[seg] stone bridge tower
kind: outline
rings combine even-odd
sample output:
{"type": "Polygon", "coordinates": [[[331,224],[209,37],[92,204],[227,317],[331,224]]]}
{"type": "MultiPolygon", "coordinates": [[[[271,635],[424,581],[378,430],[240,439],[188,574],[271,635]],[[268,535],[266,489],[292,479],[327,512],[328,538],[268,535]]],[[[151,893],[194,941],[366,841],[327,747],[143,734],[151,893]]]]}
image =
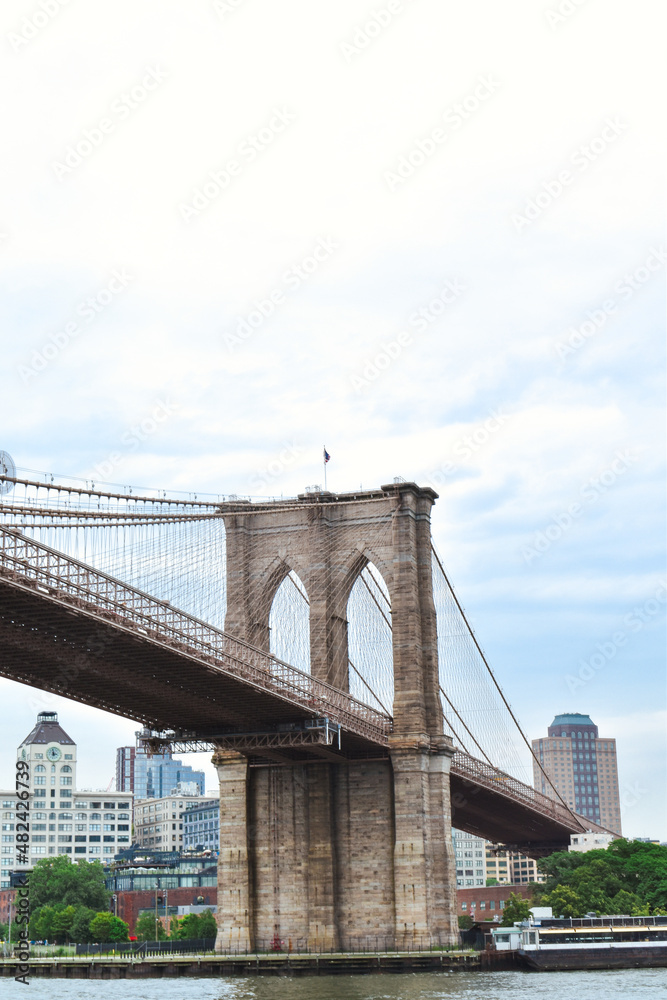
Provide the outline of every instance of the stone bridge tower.
{"type": "Polygon", "coordinates": [[[401,482],[373,491],[350,494],[308,493],[294,500],[263,503],[232,502],[221,505],[227,536],[227,632],[268,651],[270,643],[269,617],[273,598],[288,573],[294,569],[306,589],[310,607],[311,674],[348,691],[347,602],[356,579],[370,561],[383,575],[391,600],[394,684],[393,729],[387,758],[250,767],[244,756],[220,750],[214,756],[220,782],[221,808],[217,949],[265,947],[274,938],[317,947],[349,949],[376,940],[379,947],[402,947],[418,940],[446,944],[458,939],[448,771],[454,747],[443,731],[439,692],[436,619],[432,590],[430,512],[437,495],[432,489],[401,482]]]}

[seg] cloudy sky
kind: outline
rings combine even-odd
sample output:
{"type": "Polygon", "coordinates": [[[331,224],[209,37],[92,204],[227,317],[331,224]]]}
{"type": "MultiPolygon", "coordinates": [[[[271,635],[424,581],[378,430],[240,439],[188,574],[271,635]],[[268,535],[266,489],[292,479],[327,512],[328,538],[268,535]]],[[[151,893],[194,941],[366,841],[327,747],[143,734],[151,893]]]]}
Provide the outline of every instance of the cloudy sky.
{"type": "MultiPolygon", "coordinates": [[[[322,479],[322,444],[330,451],[329,489],[373,488],[397,475],[437,488],[433,530],[441,554],[501,683],[530,738],[543,734],[556,712],[588,712],[605,736],[617,736],[625,833],[665,839],[664,480],[664,181],[662,41],[649,0],[475,0],[467,4],[440,0],[283,0],[4,0],[0,14],[3,136],[0,256],[2,262],[3,418],[0,444],[22,469],[186,492],[291,495],[322,479]]],[[[14,748],[32,727],[36,710],[58,704],[65,730],[79,743],[83,784],[105,787],[114,772],[114,747],[130,741],[136,725],[2,681],[5,717],[0,784],[10,783],[14,748]]]]}

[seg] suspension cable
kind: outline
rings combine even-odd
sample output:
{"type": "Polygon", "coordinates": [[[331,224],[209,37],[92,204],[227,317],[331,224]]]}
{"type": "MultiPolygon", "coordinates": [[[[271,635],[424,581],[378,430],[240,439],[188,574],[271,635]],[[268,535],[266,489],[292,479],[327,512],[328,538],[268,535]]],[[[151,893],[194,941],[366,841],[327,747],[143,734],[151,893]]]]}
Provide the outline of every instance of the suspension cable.
{"type": "Polygon", "coordinates": [[[584,829],[577,815],[570,808],[543,768],[541,763],[534,752],[496,679],[471,627],[460,603],[449,580],[435,548],[432,544],[431,549],[433,554],[471,637],[484,664],[502,700],[517,728],[532,757],[537,764],[539,769],[558,798],[582,829],[584,829]]]}

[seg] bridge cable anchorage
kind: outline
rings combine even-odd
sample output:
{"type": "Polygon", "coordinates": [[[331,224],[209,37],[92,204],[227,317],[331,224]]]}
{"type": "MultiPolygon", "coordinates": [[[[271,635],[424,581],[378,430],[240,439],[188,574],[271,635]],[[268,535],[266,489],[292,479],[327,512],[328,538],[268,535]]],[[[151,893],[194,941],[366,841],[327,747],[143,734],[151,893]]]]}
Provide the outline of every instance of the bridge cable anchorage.
{"type": "Polygon", "coordinates": [[[432,544],[432,553],[462,617],[467,627],[469,633],[485,666],[492,681],[524,742],[542,774],[554,792],[557,798],[577,823],[584,829],[580,819],[571,809],[558,790],[553,784],[533,750],[506,698],[469,623],[466,615],[449,580],[436,550],[432,544]]]}

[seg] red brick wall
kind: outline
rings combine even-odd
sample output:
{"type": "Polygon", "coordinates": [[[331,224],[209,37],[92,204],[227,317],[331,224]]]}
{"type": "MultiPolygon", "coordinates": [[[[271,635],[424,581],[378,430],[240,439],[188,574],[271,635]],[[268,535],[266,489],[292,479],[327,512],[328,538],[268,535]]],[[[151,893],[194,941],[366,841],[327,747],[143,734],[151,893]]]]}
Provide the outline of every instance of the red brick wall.
{"type": "MultiPolygon", "coordinates": [[[[155,890],[125,890],[116,893],[117,916],[128,923],[130,935],[133,935],[139,911],[146,909],[155,909],[155,890]]],[[[198,897],[202,896],[204,900],[203,905],[213,907],[217,904],[217,887],[206,887],[184,887],[165,890],[158,890],[158,897],[162,897],[162,902],[158,904],[158,916],[164,918],[165,897],[166,891],[168,907],[198,905],[198,897]]],[[[112,899],[111,908],[113,913],[114,905],[112,899]]]]}
{"type": "Polygon", "coordinates": [[[15,915],[13,908],[16,889],[10,888],[7,888],[0,890],[0,923],[7,924],[9,919],[9,905],[11,900],[12,906],[12,917],[16,916],[15,915]]]}
{"type": "Polygon", "coordinates": [[[511,892],[525,899],[530,899],[531,893],[529,886],[522,884],[507,884],[503,885],[469,888],[457,888],[457,913],[471,915],[471,904],[475,904],[474,915],[479,920],[493,920],[494,916],[501,913],[500,901],[508,901],[511,892]],[[465,909],[461,904],[466,903],[465,909]],[[494,904],[492,909],[490,903],[494,904]]]}

